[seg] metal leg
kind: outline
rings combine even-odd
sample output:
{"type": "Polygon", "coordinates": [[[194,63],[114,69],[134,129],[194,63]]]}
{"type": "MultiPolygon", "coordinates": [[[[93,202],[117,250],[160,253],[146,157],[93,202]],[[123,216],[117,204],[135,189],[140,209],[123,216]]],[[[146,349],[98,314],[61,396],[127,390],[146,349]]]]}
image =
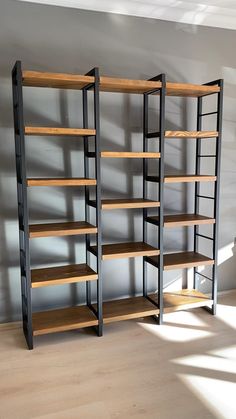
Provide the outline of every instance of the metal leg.
{"type": "Polygon", "coordinates": [[[20,260],[21,282],[22,306],[23,329],[29,350],[33,348],[32,308],[31,299],[31,285],[30,262],[29,239],[29,227],[27,197],[26,169],[25,154],[24,122],[23,113],[22,77],[21,62],[17,61],[12,71],[13,101],[14,124],[15,142],[16,171],[17,175],[17,186],[18,208],[19,232],[20,260]]]}

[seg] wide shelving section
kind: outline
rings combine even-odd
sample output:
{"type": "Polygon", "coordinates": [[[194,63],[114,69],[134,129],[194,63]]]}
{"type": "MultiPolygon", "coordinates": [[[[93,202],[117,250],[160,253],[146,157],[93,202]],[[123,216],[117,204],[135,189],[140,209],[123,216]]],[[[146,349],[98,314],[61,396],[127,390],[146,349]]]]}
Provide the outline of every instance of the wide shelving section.
{"type": "Polygon", "coordinates": [[[23,328],[29,348],[33,348],[33,336],[92,326],[96,326],[98,335],[102,335],[103,324],[143,317],[154,316],[161,325],[163,318],[163,314],[198,307],[208,307],[213,314],[216,310],[217,292],[217,261],[219,201],[220,151],[221,146],[222,120],[223,80],[218,80],[202,85],[166,81],[165,75],[161,74],[149,80],[139,80],[101,76],[97,68],[84,75],[30,71],[22,71],[19,61],[13,71],[13,91],[17,170],[20,243],[21,252],[25,252],[26,258],[21,260],[21,271],[23,319],[23,328]],[[99,92],[131,94],[143,95],[143,134],[142,151],[125,150],[113,151],[101,150],[100,133],[99,92]],[[26,176],[25,161],[25,140],[26,136],[77,137],[84,144],[84,178],[31,178],[26,176]],[[81,90],[83,101],[83,127],[77,128],[24,125],[22,87],[34,87],[81,90]],[[35,224],[30,224],[27,217],[27,187],[83,187],[85,191],[85,220],[35,224]],[[30,269],[29,238],[71,236],[84,234],[86,245],[86,263],[30,269]],[[143,290],[142,294],[126,298],[103,301],[102,288],[102,264],[108,260],[142,257],[142,276],[143,290]],[[140,197],[122,196],[107,199],[102,196],[101,183],[101,165],[104,159],[139,159],[142,163],[142,183],[140,197]],[[86,281],[86,305],[76,306],[38,312],[32,312],[30,289],[80,282],[86,281]],[[140,210],[142,217],[142,241],[130,242],[104,243],[102,237],[102,227],[101,218],[104,211],[111,211],[115,220],[117,210],[140,210]],[[167,96],[195,98],[197,102],[197,123],[196,130],[168,130],[165,117],[166,101],[167,96]],[[195,169],[191,174],[185,173],[165,174],[165,144],[168,140],[172,141],[179,140],[196,142],[196,160],[195,169]],[[164,207],[165,185],[174,183],[194,183],[194,210],[189,213],[165,214],[164,207]],[[166,253],[164,247],[164,233],[166,228],[184,228],[193,228],[194,248],[184,251],[166,253]],[[185,289],[174,292],[166,292],[164,288],[164,271],[194,268],[194,280],[192,289],[185,289]],[[149,131],[149,104],[151,95],[159,104],[159,110],[157,114],[158,130],[149,131]],[[147,267],[149,263],[156,268],[157,277],[156,292],[149,292],[147,267]],[[88,125],[88,90],[93,90],[94,100],[94,129],[88,125]],[[211,199],[215,203],[212,216],[205,215],[199,209],[200,199],[211,199]],[[212,95],[217,95],[217,110],[212,112],[203,112],[203,101],[212,95]],[[202,173],[200,163],[202,157],[215,159],[214,173],[202,173]],[[212,257],[206,256],[199,251],[199,238],[209,239],[212,246],[212,257]],[[211,296],[206,295],[198,289],[198,276],[211,280],[211,296]],[[202,130],[202,118],[209,115],[216,115],[216,127],[210,130],[202,130]],[[215,142],[215,155],[203,155],[201,151],[202,141],[212,141],[213,138],[215,142]],[[212,183],[214,191],[213,197],[200,194],[201,182],[212,183]],[[151,224],[156,231],[157,246],[150,245],[148,241],[147,226],[151,224]],[[150,199],[148,192],[149,182],[156,185],[157,199],[150,199]],[[212,237],[201,234],[199,228],[211,224],[213,231],[212,237]],[[149,162],[156,159],[158,166],[157,172],[150,176],[148,169],[149,162]],[[97,282],[97,301],[92,300],[90,283],[97,282]],[[95,163],[96,175],[90,179],[89,168],[92,158],[95,163]],[[212,270],[212,278],[197,269],[208,265],[212,270]],[[96,223],[90,223],[89,219],[90,208],[96,209],[96,223]],[[93,270],[88,263],[90,254],[95,256],[97,269],[93,270]],[[149,151],[150,143],[156,141],[159,151],[149,151]],[[96,189],[95,198],[90,196],[90,186],[96,189]],[[90,151],[89,144],[94,138],[95,144],[94,151],[90,151]],[[95,235],[97,243],[91,242],[90,235],[95,235]],[[157,211],[157,215],[149,214],[150,209],[157,211]]]}

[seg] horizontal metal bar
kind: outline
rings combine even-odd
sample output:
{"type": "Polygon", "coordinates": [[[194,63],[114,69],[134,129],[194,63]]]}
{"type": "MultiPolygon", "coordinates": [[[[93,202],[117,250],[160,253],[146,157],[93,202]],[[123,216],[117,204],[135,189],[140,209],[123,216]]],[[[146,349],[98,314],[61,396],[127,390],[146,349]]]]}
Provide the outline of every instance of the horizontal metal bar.
{"type": "Polygon", "coordinates": [[[151,133],[147,133],[147,138],[159,138],[160,136],[160,132],[149,132],[151,133]]]}
{"type": "Polygon", "coordinates": [[[89,200],[87,203],[88,205],[93,207],[96,208],[96,201],[89,200]]]}
{"type": "Polygon", "coordinates": [[[198,233],[196,233],[196,236],[204,238],[209,240],[214,241],[214,238],[209,237],[198,233]]]}
{"type": "Polygon", "coordinates": [[[197,157],[203,157],[207,158],[207,157],[211,158],[215,158],[217,156],[215,155],[197,155],[197,157]]]}
{"type": "Polygon", "coordinates": [[[209,281],[213,281],[213,279],[208,277],[208,276],[205,275],[197,271],[196,270],[195,274],[199,275],[209,280],[209,281]]]}
{"type": "Polygon", "coordinates": [[[201,195],[197,194],[196,196],[199,198],[202,198],[214,200],[215,198],[214,197],[204,196],[206,195],[201,195]]]}
{"type": "Polygon", "coordinates": [[[219,112],[215,111],[213,112],[211,112],[203,113],[199,115],[200,117],[205,116],[216,114],[219,112]]]}
{"type": "Polygon", "coordinates": [[[159,177],[155,176],[146,176],[145,180],[147,181],[159,183],[159,177]]]}
{"type": "Polygon", "coordinates": [[[93,254],[93,255],[97,256],[97,252],[89,245],[87,249],[87,250],[93,254]]]}
{"type": "Polygon", "coordinates": [[[91,158],[95,158],[96,157],[96,153],[94,152],[87,152],[86,155],[86,157],[91,158]]]}
{"type": "Polygon", "coordinates": [[[152,298],[147,295],[145,298],[148,300],[154,305],[158,308],[159,308],[158,303],[157,305],[157,301],[156,303],[152,298]]]}

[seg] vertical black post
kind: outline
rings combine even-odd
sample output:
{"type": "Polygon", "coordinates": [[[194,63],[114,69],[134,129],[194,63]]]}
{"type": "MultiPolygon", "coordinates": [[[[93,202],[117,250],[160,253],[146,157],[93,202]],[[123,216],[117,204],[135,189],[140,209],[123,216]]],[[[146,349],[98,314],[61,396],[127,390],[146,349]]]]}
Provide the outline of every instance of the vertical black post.
{"type": "Polygon", "coordinates": [[[218,95],[217,100],[217,124],[218,138],[216,138],[216,148],[215,175],[217,178],[215,183],[214,198],[215,196],[214,207],[214,213],[215,223],[213,229],[213,239],[214,237],[213,246],[213,260],[214,258],[213,273],[212,296],[213,301],[212,310],[212,314],[214,315],[216,314],[217,296],[217,288],[218,252],[218,242],[219,220],[219,206],[220,184],[220,177],[221,155],[222,129],[223,100],[223,80],[221,79],[217,82],[221,90],[216,94],[218,95]]]}
{"type": "Polygon", "coordinates": [[[159,211],[159,224],[158,231],[159,250],[160,252],[159,259],[158,292],[158,304],[160,312],[159,313],[159,324],[162,324],[163,320],[163,278],[164,264],[163,260],[164,248],[163,242],[164,220],[164,154],[165,132],[165,107],[166,85],[166,79],[165,74],[161,74],[160,80],[162,84],[160,91],[160,105],[159,128],[159,135],[160,133],[159,142],[159,150],[160,154],[159,165],[159,200],[160,204],[159,211]]]}
{"type": "Polygon", "coordinates": [[[96,178],[97,182],[96,187],[96,209],[97,243],[97,272],[98,276],[97,287],[97,303],[98,325],[98,336],[102,336],[103,332],[103,324],[102,301],[102,278],[101,271],[102,249],[102,237],[101,228],[102,230],[101,221],[101,170],[100,159],[101,155],[100,148],[100,119],[99,96],[99,72],[98,68],[95,68],[94,71],[95,82],[94,87],[94,108],[95,128],[96,132],[95,139],[95,153],[96,157],[95,166],[96,178]]]}
{"type": "MultiPolygon", "coordinates": [[[[144,92],[143,105],[143,152],[147,152],[146,142],[148,131],[148,94],[144,92]]],[[[143,161],[143,199],[147,199],[147,184],[146,179],[148,172],[148,160],[144,158],[143,161]]],[[[143,257],[143,296],[147,298],[147,268],[146,264],[145,257],[143,257]]],[[[143,242],[147,242],[147,225],[146,221],[147,217],[147,208],[143,208],[143,242]]]]}
{"type": "MultiPolygon", "coordinates": [[[[200,174],[200,165],[201,143],[201,139],[197,137],[196,142],[196,154],[195,159],[196,157],[195,170],[195,174],[198,175],[200,174]]],[[[202,97],[198,97],[197,102],[197,131],[201,131],[202,129],[202,97]]],[[[199,213],[199,197],[198,197],[200,189],[200,185],[199,182],[195,182],[195,190],[194,209],[194,213],[197,214],[199,213]]],[[[194,229],[194,252],[198,252],[198,238],[197,234],[199,233],[199,226],[195,224],[194,229]]],[[[194,281],[193,286],[195,290],[197,286],[197,271],[198,271],[196,267],[194,267],[194,277],[193,279],[194,281]]]]}
{"type": "MultiPolygon", "coordinates": [[[[83,128],[86,129],[88,128],[88,101],[87,90],[85,87],[83,90],[83,124],[83,128]]],[[[89,178],[89,169],[88,154],[89,148],[88,144],[89,138],[85,136],[83,142],[84,140],[84,174],[85,178],[89,178]]],[[[85,185],[85,221],[89,223],[89,187],[85,185]]],[[[86,295],[87,305],[91,307],[91,285],[90,281],[86,281],[86,295]]],[[[86,264],[88,264],[89,260],[89,249],[88,251],[90,244],[90,235],[86,235],[85,237],[86,245],[86,264]]]]}
{"type": "Polygon", "coordinates": [[[17,183],[18,214],[19,224],[19,235],[20,257],[21,284],[22,304],[23,329],[29,349],[33,349],[32,309],[31,298],[31,285],[30,262],[29,239],[28,211],[27,198],[26,162],[25,159],[25,144],[24,129],[23,106],[22,79],[21,62],[17,61],[12,71],[13,101],[14,126],[15,140],[15,155],[16,161],[17,183]]]}

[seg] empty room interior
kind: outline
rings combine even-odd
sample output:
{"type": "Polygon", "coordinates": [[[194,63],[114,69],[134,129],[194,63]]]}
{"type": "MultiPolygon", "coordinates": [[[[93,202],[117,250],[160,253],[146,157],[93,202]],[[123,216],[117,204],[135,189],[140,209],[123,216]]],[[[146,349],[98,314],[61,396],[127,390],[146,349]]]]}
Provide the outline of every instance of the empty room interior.
{"type": "Polygon", "coordinates": [[[236,419],[236,414],[236,168],[236,2],[232,0],[187,1],[159,0],[96,1],[92,0],[0,0],[0,108],[1,112],[0,193],[0,419],[196,419],[236,419]]]}

